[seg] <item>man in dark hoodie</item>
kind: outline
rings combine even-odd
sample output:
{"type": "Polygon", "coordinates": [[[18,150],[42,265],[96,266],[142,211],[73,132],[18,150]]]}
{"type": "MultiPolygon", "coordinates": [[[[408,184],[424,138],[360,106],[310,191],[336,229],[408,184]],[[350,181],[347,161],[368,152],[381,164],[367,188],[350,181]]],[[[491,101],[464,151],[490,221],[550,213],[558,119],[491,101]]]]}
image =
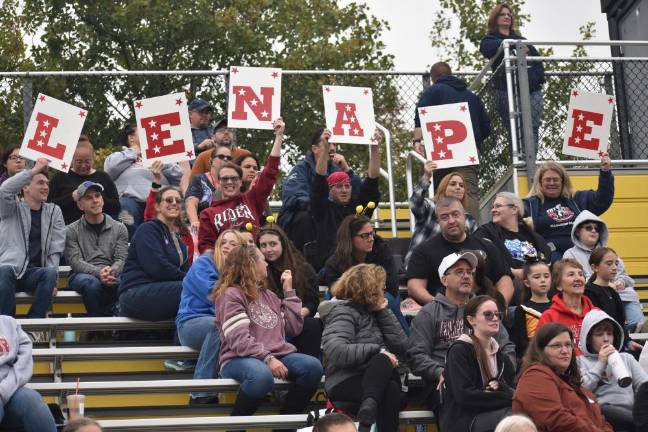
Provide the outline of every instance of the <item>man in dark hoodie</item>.
{"type": "MultiPolygon", "coordinates": [[[[415,110],[415,126],[413,143],[415,150],[425,156],[422,138],[422,130],[418,113],[418,107],[424,107],[464,102],[468,103],[474,136],[478,150],[481,150],[482,143],[491,133],[491,123],[482,103],[474,93],[467,89],[467,84],[462,80],[452,75],[451,67],[446,62],[437,62],[432,67],[430,73],[433,84],[424,91],[420,98],[415,110]]],[[[433,174],[435,190],[443,177],[453,171],[459,172],[464,176],[466,183],[466,190],[468,194],[468,212],[475,217],[479,216],[478,175],[477,166],[466,166],[435,170],[433,174]]]]}
{"type": "MultiPolygon", "coordinates": [[[[439,391],[435,391],[441,380],[445,365],[446,352],[450,346],[464,331],[464,306],[473,295],[474,273],[478,260],[476,255],[471,252],[451,253],[444,258],[438,268],[438,274],[442,284],[445,288],[445,294],[438,292],[433,301],[424,306],[418,313],[412,322],[408,346],[407,355],[412,373],[422,377],[429,392],[426,399],[426,404],[433,410],[437,408],[439,391]]],[[[496,339],[503,353],[510,357],[512,364],[516,364],[515,346],[510,340],[504,326],[500,325],[496,339]]]]}

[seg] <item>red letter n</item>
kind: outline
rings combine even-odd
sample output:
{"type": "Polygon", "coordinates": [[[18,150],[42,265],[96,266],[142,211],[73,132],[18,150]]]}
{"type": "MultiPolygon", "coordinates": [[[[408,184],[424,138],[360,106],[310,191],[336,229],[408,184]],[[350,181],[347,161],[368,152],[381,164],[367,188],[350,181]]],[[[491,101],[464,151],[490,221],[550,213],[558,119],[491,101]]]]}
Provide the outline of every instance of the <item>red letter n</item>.
{"type": "Polygon", "coordinates": [[[261,87],[260,91],[263,98],[259,98],[250,86],[233,86],[233,90],[235,99],[235,109],[232,113],[232,119],[239,120],[247,120],[247,114],[244,108],[244,102],[250,108],[257,119],[261,121],[270,121],[272,112],[272,99],[274,92],[274,87],[261,87]]]}

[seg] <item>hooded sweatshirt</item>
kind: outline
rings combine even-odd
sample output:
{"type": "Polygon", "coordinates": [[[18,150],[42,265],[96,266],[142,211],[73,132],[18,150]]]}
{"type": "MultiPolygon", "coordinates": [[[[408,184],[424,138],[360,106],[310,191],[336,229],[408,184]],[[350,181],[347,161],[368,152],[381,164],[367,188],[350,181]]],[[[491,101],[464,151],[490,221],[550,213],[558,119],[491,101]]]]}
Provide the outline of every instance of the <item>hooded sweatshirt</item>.
{"type": "Polygon", "coordinates": [[[624,352],[619,353],[632,378],[632,386],[623,388],[618,385],[617,380],[613,377],[611,368],[608,364],[604,364],[599,361],[598,352],[593,351],[591,345],[587,343],[588,337],[594,326],[605,320],[611,321],[614,326],[614,346],[619,352],[624,343],[623,329],[617,322],[604,312],[600,310],[593,310],[585,316],[582,326],[579,347],[583,355],[578,357],[578,363],[584,386],[591,390],[597,397],[601,405],[610,405],[621,406],[631,410],[634,405],[634,393],[644,382],[648,381],[648,375],[641,367],[632,355],[624,352]]]}
{"type": "Polygon", "coordinates": [[[579,347],[579,338],[580,338],[582,322],[586,314],[593,309],[596,309],[589,298],[585,295],[581,296],[582,314],[580,315],[571,310],[564,302],[561,294],[553,295],[551,307],[543,313],[537,325],[536,330],[546,324],[553,322],[558,322],[568,327],[572,332],[574,336],[576,345],[576,351],[577,355],[581,355],[579,347]]]}
{"type": "Polygon", "coordinates": [[[31,380],[33,364],[32,353],[32,344],[27,334],[22,330],[20,326],[14,318],[0,314],[0,401],[4,406],[16,391],[27,383],[31,380]]]}
{"type": "MultiPolygon", "coordinates": [[[[446,354],[451,344],[464,333],[464,327],[463,318],[465,305],[452,304],[444,294],[437,293],[433,302],[426,305],[418,312],[412,323],[407,352],[412,373],[423,378],[429,383],[437,382],[445,367],[446,354]]],[[[508,356],[512,364],[516,364],[515,347],[510,341],[504,325],[500,325],[500,329],[496,339],[502,353],[508,356]]]]}
{"type": "MultiPolygon", "coordinates": [[[[595,248],[607,246],[609,237],[609,231],[606,223],[601,219],[588,210],[583,210],[575,220],[571,232],[571,238],[574,246],[563,253],[563,258],[572,258],[578,261],[583,268],[586,280],[591,276],[592,272],[589,262],[590,255],[595,248]],[[589,248],[582,243],[576,236],[579,227],[583,224],[589,222],[594,222],[598,224],[599,228],[599,241],[593,248],[589,248]]],[[[622,259],[618,256],[617,275],[617,280],[623,281],[624,285],[624,289],[618,292],[622,301],[638,301],[639,297],[634,288],[634,280],[626,273],[624,264],[622,259]]]]}

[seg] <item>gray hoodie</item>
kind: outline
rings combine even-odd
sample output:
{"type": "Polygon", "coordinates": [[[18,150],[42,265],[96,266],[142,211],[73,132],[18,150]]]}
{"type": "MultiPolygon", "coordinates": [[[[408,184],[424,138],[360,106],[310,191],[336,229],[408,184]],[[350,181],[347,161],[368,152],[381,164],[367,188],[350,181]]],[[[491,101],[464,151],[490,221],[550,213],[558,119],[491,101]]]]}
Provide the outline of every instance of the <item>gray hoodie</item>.
{"type": "Polygon", "coordinates": [[[9,316],[0,315],[0,401],[3,405],[7,403],[16,390],[28,383],[31,378],[33,365],[32,352],[32,343],[28,336],[21,328],[15,319],[9,316]]]}
{"type": "MultiPolygon", "coordinates": [[[[141,158],[130,148],[124,147],[122,151],[113,153],[108,156],[104,163],[104,170],[111,178],[115,183],[118,190],[119,196],[127,196],[135,199],[141,202],[145,202],[151,188],[151,184],[153,181],[153,176],[150,169],[142,165],[141,158]]],[[[178,186],[182,176],[182,171],[178,164],[164,164],[162,171],[162,179],[161,181],[163,186],[169,185],[178,186]]]]}
{"type": "MultiPolygon", "coordinates": [[[[22,278],[29,263],[29,234],[31,227],[31,214],[30,209],[17,195],[23,188],[31,182],[32,176],[31,170],[27,169],[7,179],[0,187],[0,262],[4,265],[12,265],[17,279],[22,278]]],[[[54,203],[43,203],[41,209],[41,267],[57,267],[65,247],[65,225],[61,209],[54,203]]]]}
{"type": "MultiPolygon", "coordinates": [[[[589,262],[590,256],[593,250],[599,247],[607,246],[609,235],[608,227],[604,221],[588,210],[584,210],[578,215],[573,224],[571,234],[571,238],[574,246],[564,252],[563,258],[572,258],[578,261],[582,265],[586,280],[593,274],[589,262]],[[575,236],[579,226],[587,222],[597,222],[600,228],[599,235],[599,241],[592,250],[588,248],[575,236]]],[[[617,280],[623,281],[624,285],[624,289],[618,292],[622,301],[638,301],[639,297],[634,288],[634,280],[626,273],[623,261],[619,256],[617,270],[617,280]]]]}
{"type": "Polygon", "coordinates": [[[648,381],[648,375],[641,367],[631,354],[623,352],[619,353],[632,377],[632,385],[624,388],[620,387],[615,379],[611,378],[611,368],[598,361],[598,353],[591,350],[587,343],[587,338],[593,327],[604,320],[609,320],[615,325],[614,345],[618,352],[623,343],[624,338],[621,326],[613,319],[603,311],[596,309],[586,314],[582,323],[579,347],[583,355],[577,357],[579,368],[584,385],[596,395],[601,405],[611,405],[622,406],[632,410],[634,403],[634,393],[644,382],[648,381]]]}
{"type": "MultiPolygon", "coordinates": [[[[437,293],[433,301],[424,306],[417,314],[412,323],[407,352],[409,359],[409,365],[413,374],[423,377],[428,383],[437,382],[444,369],[447,350],[450,346],[464,331],[463,317],[465,305],[456,305],[450,302],[444,294],[437,293]]],[[[509,339],[508,334],[502,323],[498,334],[495,338],[503,353],[509,357],[514,366],[516,363],[515,345],[509,339]]]]}

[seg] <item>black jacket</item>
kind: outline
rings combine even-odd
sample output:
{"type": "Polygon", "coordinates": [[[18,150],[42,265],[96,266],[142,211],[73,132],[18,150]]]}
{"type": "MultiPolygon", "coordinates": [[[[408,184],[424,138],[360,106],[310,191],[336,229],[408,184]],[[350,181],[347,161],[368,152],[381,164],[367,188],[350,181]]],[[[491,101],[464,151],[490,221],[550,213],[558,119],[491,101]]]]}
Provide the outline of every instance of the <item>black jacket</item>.
{"type": "MultiPolygon", "coordinates": [[[[312,317],[317,312],[317,308],[319,304],[319,287],[317,279],[317,275],[310,264],[305,263],[302,274],[294,274],[293,277],[299,277],[303,289],[303,293],[296,292],[302,302],[302,307],[308,308],[312,317]]],[[[279,269],[271,264],[268,267],[268,275],[271,279],[269,285],[270,290],[274,292],[280,299],[284,299],[284,294],[281,281],[281,275],[284,269],[279,269]]]]}
{"type": "MultiPolygon", "coordinates": [[[[513,268],[513,260],[509,251],[505,245],[505,239],[502,227],[492,222],[490,222],[480,226],[474,234],[474,236],[480,239],[486,239],[490,240],[500,253],[507,261],[510,268],[513,268]]],[[[539,253],[538,259],[549,264],[551,255],[551,250],[546,241],[541,236],[531,229],[530,229],[526,223],[522,222],[519,225],[519,230],[523,231],[533,239],[533,245],[539,253]]]]}

